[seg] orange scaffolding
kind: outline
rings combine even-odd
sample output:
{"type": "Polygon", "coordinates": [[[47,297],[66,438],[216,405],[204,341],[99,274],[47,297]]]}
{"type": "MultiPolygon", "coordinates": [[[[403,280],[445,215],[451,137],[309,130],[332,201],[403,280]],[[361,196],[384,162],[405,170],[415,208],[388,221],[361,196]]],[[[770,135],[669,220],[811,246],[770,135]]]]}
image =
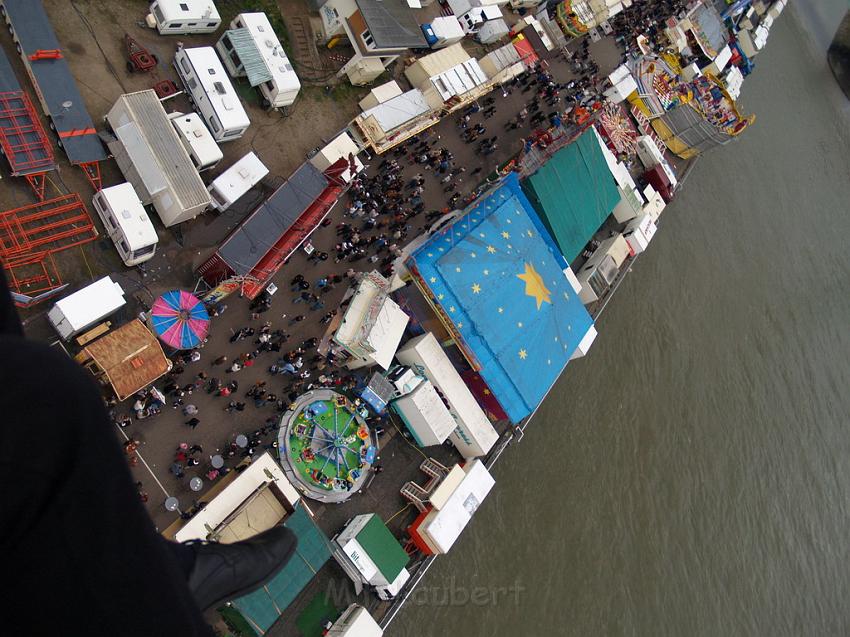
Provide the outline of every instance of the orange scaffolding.
{"type": "Polygon", "coordinates": [[[29,182],[38,200],[43,201],[45,194],[46,173],[55,168],[54,158],[50,144],[29,97],[21,90],[0,93],[0,148],[7,159],[13,176],[22,176],[29,182]]]}
{"type": "Polygon", "coordinates": [[[99,235],[84,204],[77,193],[72,193],[49,200],[6,211],[0,213],[0,260],[7,273],[11,287],[17,293],[33,297],[55,289],[63,284],[53,258],[54,253],[93,241],[99,235]]]}

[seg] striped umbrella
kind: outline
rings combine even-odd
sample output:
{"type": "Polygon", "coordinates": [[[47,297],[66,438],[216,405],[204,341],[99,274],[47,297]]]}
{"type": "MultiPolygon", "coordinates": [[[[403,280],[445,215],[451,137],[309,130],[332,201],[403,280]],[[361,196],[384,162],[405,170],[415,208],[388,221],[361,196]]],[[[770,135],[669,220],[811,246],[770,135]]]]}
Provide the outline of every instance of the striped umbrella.
{"type": "Polygon", "coordinates": [[[201,343],[208,333],[209,327],[209,315],[202,302],[192,294],[181,290],[172,290],[160,296],[154,303],[151,310],[151,323],[154,331],[163,342],[176,349],[191,349],[201,343]]]}

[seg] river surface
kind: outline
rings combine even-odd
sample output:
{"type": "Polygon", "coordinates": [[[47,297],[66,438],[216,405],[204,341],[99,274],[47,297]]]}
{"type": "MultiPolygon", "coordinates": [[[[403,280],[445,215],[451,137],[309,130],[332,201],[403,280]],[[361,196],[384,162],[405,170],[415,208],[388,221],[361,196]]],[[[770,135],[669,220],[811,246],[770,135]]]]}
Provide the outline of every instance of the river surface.
{"type": "Polygon", "coordinates": [[[391,625],[390,636],[449,635],[501,636],[576,635],[753,636],[850,635],[850,168],[850,109],[825,64],[825,50],[847,5],[846,0],[798,0],[781,16],[743,89],[742,107],[759,118],[740,140],[703,156],[676,201],[665,211],[658,235],[598,322],[599,336],[588,357],[571,364],[529,427],[523,442],[509,449],[494,469],[497,485],[449,556],[438,559],[411,602],[391,625]]]}

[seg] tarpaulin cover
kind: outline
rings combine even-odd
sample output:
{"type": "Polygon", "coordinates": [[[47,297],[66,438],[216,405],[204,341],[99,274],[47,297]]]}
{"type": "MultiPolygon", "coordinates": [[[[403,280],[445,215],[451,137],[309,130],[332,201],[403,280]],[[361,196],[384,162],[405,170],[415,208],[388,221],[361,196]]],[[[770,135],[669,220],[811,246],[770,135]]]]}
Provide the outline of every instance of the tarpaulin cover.
{"type": "Polygon", "coordinates": [[[600,147],[592,131],[588,131],[571,144],[558,152],[533,175],[526,180],[525,187],[530,197],[568,262],[572,262],[600,227],[619,201],[619,194],[600,147]]]}
{"type": "Polygon", "coordinates": [[[234,600],[233,604],[253,627],[263,633],[275,622],[331,556],[331,548],[329,540],[313,521],[301,505],[295,511],[283,524],[298,537],[298,544],[295,555],[273,579],[260,589],[246,596],[234,600]]]}
{"type": "Polygon", "coordinates": [[[517,422],[534,409],[554,382],[593,322],[563,273],[566,263],[520,188],[517,176],[511,173],[501,185],[474,205],[452,225],[437,233],[410,257],[409,263],[435,304],[439,305],[462,337],[464,348],[471,353],[481,368],[479,373],[513,422],[517,422]]]}

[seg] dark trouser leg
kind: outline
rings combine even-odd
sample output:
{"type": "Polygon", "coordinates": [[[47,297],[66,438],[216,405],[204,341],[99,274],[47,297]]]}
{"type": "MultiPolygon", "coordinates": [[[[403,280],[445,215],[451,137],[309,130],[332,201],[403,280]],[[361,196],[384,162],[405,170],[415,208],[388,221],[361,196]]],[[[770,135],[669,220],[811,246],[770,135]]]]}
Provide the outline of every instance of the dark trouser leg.
{"type": "MultiPolygon", "coordinates": [[[[4,590],[4,633],[25,635],[85,634],[90,635],[212,635],[188,590],[183,569],[154,528],[139,499],[125,459],[92,377],[63,353],[19,337],[7,321],[7,334],[0,335],[0,486],[0,547],[3,556],[4,590]]],[[[0,287],[0,316],[8,316],[8,292],[0,287]]]]}

